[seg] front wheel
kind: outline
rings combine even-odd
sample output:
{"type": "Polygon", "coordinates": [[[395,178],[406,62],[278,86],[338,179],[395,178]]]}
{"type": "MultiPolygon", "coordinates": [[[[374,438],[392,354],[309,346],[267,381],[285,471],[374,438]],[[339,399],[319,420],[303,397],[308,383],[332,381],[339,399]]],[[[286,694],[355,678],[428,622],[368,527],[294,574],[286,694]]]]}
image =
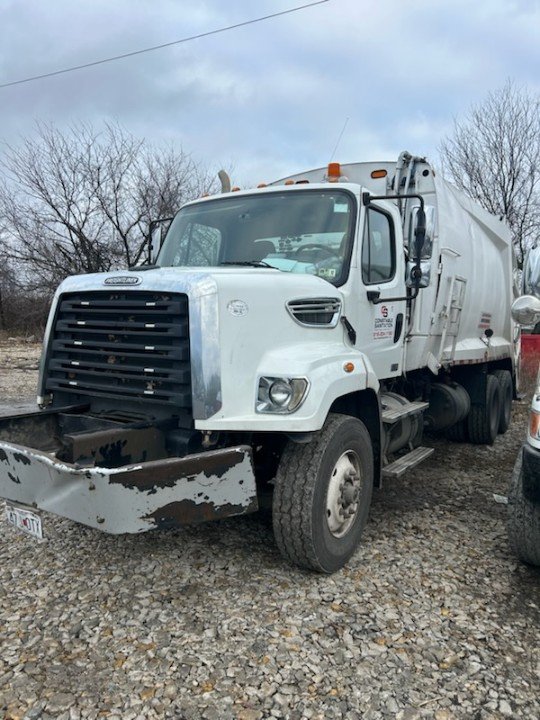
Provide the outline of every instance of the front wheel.
{"type": "Polygon", "coordinates": [[[540,506],[534,504],[525,497],[523,489],[523,475],[522,466],[523,448],[521,448],[518,455],[513,471],[508,498],[508,532],[511,548],[520,560],[528,564],[540,566],[540,506]]]}
{"type": "Polygon", "coordinates": [[[332,573],[344,566],[358,546],[368,515],[373,486],[373,454],[370,436],[363,423],[357,419],[346,415],[331,414],[314,440],[306,445],[289,442],[283,453],[275,480],[273,503],[273,525],[276,542],[283,556],[294,564],[323,573],[332,573]]]}

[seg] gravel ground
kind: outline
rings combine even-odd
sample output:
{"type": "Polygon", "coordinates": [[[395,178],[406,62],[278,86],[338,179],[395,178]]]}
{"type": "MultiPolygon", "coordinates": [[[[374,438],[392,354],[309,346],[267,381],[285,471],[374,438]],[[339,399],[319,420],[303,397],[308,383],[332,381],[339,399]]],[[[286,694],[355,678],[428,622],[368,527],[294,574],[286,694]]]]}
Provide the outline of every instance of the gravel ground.
{"type": "MultiPolygon", "coordinates": [[[[505,495],[510,472],[524,433],[527,403],[515,403],[513,427],[489,449],[435,440],[436,455],[406,477],[377,490],[363,545],[347,568],[327,578],[286,566],[275,548],[268,519],[259,515],[165,533],[113,537],[46,514],[44,524],[48,538],[40,543],[19,533],[0,520],[0,714],[5,718],[115,718],[124,720],[162,718],[254,720],[260,718],[401,718],[540,718],[540,571],[519,564],[509,552],[505,528],[505,506],[494,502],[493,493],[505,495]]],[[[27,397],[34,393],[36,346],[8,347],[0,342],[0,374],[3,392],[17,388],[27,397]],[[31,368],[8,372],[7,352],[31,368]]]]}

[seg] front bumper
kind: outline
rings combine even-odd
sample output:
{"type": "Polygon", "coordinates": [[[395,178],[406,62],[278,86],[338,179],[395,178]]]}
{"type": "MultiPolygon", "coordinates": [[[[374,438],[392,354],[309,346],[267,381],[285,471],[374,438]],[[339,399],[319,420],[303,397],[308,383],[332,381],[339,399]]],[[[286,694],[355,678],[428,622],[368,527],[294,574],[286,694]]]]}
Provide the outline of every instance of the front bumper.
{"type": "Polygon", "coordinates": [[[189,455],[182,458],[170,458],[135,464],[112,469],[100,467],[83,467],[59,461],[53,454],[2,440],[0,444],[0,498],[46,511],[113,534],[143,532],[154,529],[163,529],[257,511],[256,487],[250,446],[239,446],[189,455]]]}
{"type": "Polygon", "coordinates": [[[526,443],[523,447],[522,468],[522,476],[523,474],[522,484],[524,497],[533,504],[540,505],[540,451],[526,443]]]}

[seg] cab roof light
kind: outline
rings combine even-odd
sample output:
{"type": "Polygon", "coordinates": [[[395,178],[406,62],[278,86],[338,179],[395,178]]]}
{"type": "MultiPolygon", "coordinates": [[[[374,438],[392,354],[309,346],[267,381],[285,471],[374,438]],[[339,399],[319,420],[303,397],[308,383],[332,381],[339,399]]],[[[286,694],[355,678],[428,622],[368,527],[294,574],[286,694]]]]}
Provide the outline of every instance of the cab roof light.
{"type": "Polygon", "coordinates": [[[240,191],[240,187],[239,186],[235,186],[231,188],[231,192],[235,192],[240,191]]]}
{"type": "Polygon", "coordinates": [[[296,181],[296,184],[309,184],[310,181],[307,179],[301,179],[296,181]]]}
{"type": "Polygon", "coordinates": [[[291,179],[289,179],[284,182],[284,185],[288,185],[286,186],[292,185],[296,182],[295,181],[291,179]]]}
{"type": "Polygon", "coordinates": [[[257,188],[263,188],[267,187],[267,183],[262,182],[257,185],[257,188]]]}
{"type": "Polygon", "coordinates": [[[336,162],[332,162],[328,164],[327,174],[327,178],[329,182],[336,182],[340,180],[341,174],[341,168],[340,163],[336,162]]]}
{"type": "Polygon", "coordinates": [[[371,173],[371,178],[375,179],[387,177],[387,170],[383,169],[376,169],[378,170],[373,170],[371,173]]]}

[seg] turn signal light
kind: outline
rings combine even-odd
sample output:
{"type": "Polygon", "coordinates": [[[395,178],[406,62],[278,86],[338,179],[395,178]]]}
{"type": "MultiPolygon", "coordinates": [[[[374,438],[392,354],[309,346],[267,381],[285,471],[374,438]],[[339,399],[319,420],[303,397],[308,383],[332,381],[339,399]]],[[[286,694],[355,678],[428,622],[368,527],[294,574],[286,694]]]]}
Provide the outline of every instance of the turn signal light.
{"type": "Polygon", "coordinates": [[[376,170],[371,171],[371,178],[375,179],[379,178],[383,178],[387,176],[387,171],[384,169],[380,169],[376,170]]]}
{"type": "Polygon", "coordinates": [[[350,362],[348,362],[344,364],[343,368],[346,373],[350,373],[354,371],[355,368],[354,363],[350,362]]]}

